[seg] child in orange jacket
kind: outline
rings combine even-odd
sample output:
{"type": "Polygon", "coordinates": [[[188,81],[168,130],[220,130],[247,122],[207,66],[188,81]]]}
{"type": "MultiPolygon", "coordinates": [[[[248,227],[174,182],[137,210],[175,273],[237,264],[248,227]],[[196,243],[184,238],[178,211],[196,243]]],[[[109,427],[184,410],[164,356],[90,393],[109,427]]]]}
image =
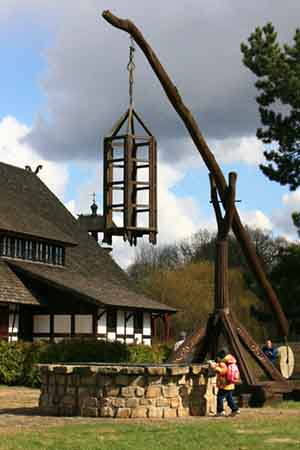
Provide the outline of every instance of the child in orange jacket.
{"type": "Polygon", "coordinates": [[[231,410],[231,415],[233,416],[240,413],[240,410],[235,401],[232,394],[235,388],[235,383],[228,380],[229,365],[236,365],[236,361],[235,357],[224,350],[221,350],[217,355],[217,363],[211,363],[211,366],[215,371],[217,375],[217,385],[218,389],[217,400],[217,416],[225,416],[224,405],[225,398],[231,410]]]}

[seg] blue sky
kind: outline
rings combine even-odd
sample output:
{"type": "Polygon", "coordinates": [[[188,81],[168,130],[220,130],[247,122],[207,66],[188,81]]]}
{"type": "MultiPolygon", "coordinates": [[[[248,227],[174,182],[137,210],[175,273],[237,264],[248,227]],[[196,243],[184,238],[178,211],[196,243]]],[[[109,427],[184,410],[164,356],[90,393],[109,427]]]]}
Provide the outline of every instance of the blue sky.
{"type": "MultiPolygon", "coordinates": [[[[23,166],[28,159],[33,165],[43,161],[44,166],[41,177],[67,205],[74,214],[88,211],[94,190],[101,207],[101,141],[104,135],[127,107],[127,70],[128,38],[101,21],[99,14],[106,6],[102,0],[79,1],[71,11],[70,2],[63,0],[58,4],[45,0],[41,3],[35,0],[2,0],[0,7],[0,53],[1,57],[0,112],[0,160],[23,166]]],[[[242,39],[246,40],[255,26],[272,19],[283,39],[291,39],[291,33],[300,17],[289,0],[291,9],[278,5],[270,10],[271,1],[263,0],[258,8],[247,5],[243,11],[232,1],[216,2],[189,0],[189,7],[184,11],[168,0],[161,6],[159,19],[155,19],[155,5],[147,4],[147,15],[142,2],[114,0],[108,5],[125,17],[132,17],[143,30],[162,59],[187,103],[192,109],[225,174],[232,170],[239,172],[237,194],[242,201],[238,206],[245,221],[251,225],[267,229],[292,239],[296,237],[290,218],[291,211],[300,208],[300,192],[290,193],[288,189],[268,180],[257,168],[262,159],[263,146],[255,140],[255,132],[258,125],[253,80],[242,64],[239,46],[242,39]],[[223,17],[230,21],[234,17],[239,19],[227,31],[223,17]],[[175,32],[183,26],[186,35],[175,32]],[[210,22],[214,24],[215,32],[211,34],[210,22]],[[222,40],[214,38],[219,32],[222,40]],[[153,20],[157,26],[153,32],[153,20]]],[[[175,241],[189,236],[202,227],[214,229],[214,219],[210,205],[207,171],[142,55],[137,51],[137,79],[135,97],[138,109],[158,138],[160,155],[160,182],[159,187],[160,243],[175,241]]],[[[133,251],[116,241],[114,256],[124,267],[132,260],[133,251]]]]}

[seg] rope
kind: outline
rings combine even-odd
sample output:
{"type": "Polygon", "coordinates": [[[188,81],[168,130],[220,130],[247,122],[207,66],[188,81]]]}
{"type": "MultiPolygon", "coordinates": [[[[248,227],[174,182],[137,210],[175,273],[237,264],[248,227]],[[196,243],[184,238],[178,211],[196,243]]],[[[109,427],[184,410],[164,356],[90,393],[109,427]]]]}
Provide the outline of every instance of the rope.
{"type": "Polygon", "coordinates": [[[129,73],[129,100],[130,108],[132,108],[133,102],[133,90],[134,78],[133,74],[136,66],[135,67],[134,56],[135,49],[134,42],[132,36],[130,36],[129,59],[129,63],[128,61],[127,69],[129,73]]]}

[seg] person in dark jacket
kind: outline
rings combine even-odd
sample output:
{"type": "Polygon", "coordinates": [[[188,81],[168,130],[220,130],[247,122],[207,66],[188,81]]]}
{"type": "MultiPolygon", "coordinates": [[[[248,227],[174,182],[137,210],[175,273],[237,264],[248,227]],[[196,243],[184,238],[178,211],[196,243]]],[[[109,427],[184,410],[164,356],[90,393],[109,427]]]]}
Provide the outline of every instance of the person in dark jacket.
{"type": "Polygon", "coordinates": [[[268,357],[270,361],[274,364],[276,359],[278,355],[278,351],[277,350],[273,345],[272,341],[271,340],[267,340],[265,344],[262,348],[263,353],[268,357]]]}

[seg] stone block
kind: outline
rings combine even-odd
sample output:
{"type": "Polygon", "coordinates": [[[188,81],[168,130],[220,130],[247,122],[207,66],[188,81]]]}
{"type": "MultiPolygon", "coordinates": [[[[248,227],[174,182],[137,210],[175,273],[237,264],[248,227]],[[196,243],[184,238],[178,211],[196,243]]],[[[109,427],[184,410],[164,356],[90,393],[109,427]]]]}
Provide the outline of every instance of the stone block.
{"type": "Polygon", "coordinates": [[[137,386],[144,387],[146,385],[146,381],[145,376],[139,375],[135,376],[129,376],[128,386],[129,385],[133,386],[137,386]]]}
{"type": "Polygon", "coordinates": [[[118,374],[116,377],[115,381],[116,385],[124,386],[128,386],[129,382],[129,376],[127,375],[122,374],[118,374]]]}
{"type": "Polygon", "coordinates": [[[102,388],[96,387],[95,391],[95,395],[98,399],[102,397],[103,397],[104,393],[104,388],[102,388]]]}
{"type": "Polygon", "coordinates": [[[66,379],[65,375],[57,375],[56,373],[55,378],[55,384],[60,385],[65,385],[66,383],[66,379]]]}
{"type": "Polygon", "coordinates": [[[170,407],[170,400],[165,398],[161,398],[157,400],[156,401],[156,406],[159,407],[170,407]]]}
{"type": "Polygon", "coordinates": [[[163,417],[166,418],[176,418],[177,416],[177,410],[175,409],[167,408],[163,408],[163,417]]]}
{"type": "Polygon", "coordinates": [[[113,382],[112,377],[108,375],[98,374],[97,373],[96,380],[97,385],[101,387],[111,385],[113,382]]]}
{"type": "Polygon", "coordinates": [[[189,408],[179,408],[178,407],[177,412],[178,417],[185,417],[189,416],[189,408]]]}
{"type": "Polygon", "coordinates": [[[49,373],[48,380],[48,384],[51,385],[55,385],[55,375],[51,373],[50,375],[49,373]]]}
{"type": "Polygon", "coordinates": [[[112,398],[111,401],[111,406],[119,408],[125,408],[126,400],[122,398],[112,398]]]}
{"type": "Polygon", "coordinates": [[[128,386],[126,387],[122,387],[121,390],[121,394],[122,396],[127,398],[134,397],[135,393],[135,388],[133,387],[128,386]]]}
{"type": "Polygon", "coordinates": [[[161,396],[161,388],[162,387],[153,385],[154,386],[149,386],[146,391],[146,397],[149,398],[157,398],[161,396]]]}
{"type": "Polygon", "coordinates": [[[181,405],[180,399],[177,397],[175,398],[170,399],[170,404],[171,408],[179,408],[181,405]]]}
{"type": "Polygon", "coordinates": [[[140,405],[143,406],[148,406],[155,405],[155,401],[156,400],[152,399],[141,398],[139,401],[140,405]]]}
{"type": "Polygon", "coordinates": [[[148,413],[148,417],[151,418],[162,418],[163,414],[163,408],[153,407],[154,406],[150,407],[149,406],[148,413]]]}
{"type": "Polygon", "coordinates": [[[39,407],[43,408],[49,406],[50,402],[49,395],[47,394],[42,394],[41,396],[40,394],[39,403],[39,407]]]}
{"type": "Polygon", "coordinates": [[[97,378],[95,374],[92,374],[88,376],[81,376],[81,385],[86,386],[92,386],[97,384],[97,378]]]}
{"type": "Polygon", "coordinates": [[[104,395],[107,396],[112,397],[116,397],[118,396],[120,392],[120,388],[118,386],[114,385],[109,385],[111,386],[105,386],[104,389],[104,395]]]}
{"type": "Polygon", "coordinates": [[[114,409],[110,407],[101,407],[99,410],[99,416],[102,417],[114,417],[114,409]]]}
{"type": "Polygon", "coordinates": [[[142,387],[138,387],[140,386],[136,387],[135,393],[137,397],[143,397],[145,393],[145,389],[142,387]]]}
{"type": "Polygon", "coordinates": [[[92,407],[97,408],[98,406],[98,402],[99,402],[97,398],[95,397],[88,397],[84,399],[84,405],[87,407],[92,407]]]}
{"type": "Polygon", "coordinates": [[[129,408],[118,408],[117,412],[115,417],[120,418],[129,418],[131,414],[131,409],[129,408]]]}
{"type": "Polygon", "coordinates": [[[126,407],[129,408],[136,408],[139,404],[139,399],[135,398],[128,398],[126,401],[126,407]]]}
{"type": "Polygon", "coordinates": [[[81,381],[80,380],[80,375],[78,374],[74,374],[74,372],[71,376],[71,384],[74,386],[80,386],[81,381]]]}
{"type": "Polygon", "coordinates": [[[163,381],[163,380],[162,376],[150,376],[149,374],[148,379],[148,384],[151,385],[155,385],[153,384],[157,385],[157,384],[161,385],[163,381]]]}
{"type": "Polygon", "coordinates": [[[147,367],[147,373],[152,376],[161,376],[166,375],[167,371],[166,367],[147,367]]]}
{"type": "Polygon", "coordinates": [[[175,385],[170,385],[166,386],[163,386],[162,391],[163,389],[163,396],[167,398],[170,398],[178,396],[178,387],[175,385]]]}
{"type": "Polygon", "coordinates": [[[147,407],[139,406],[139,407],[132,409],[131,416],[131,418],[146,418],[147,416],[147,412],[148,408],[147,407]]]}
{"type": "Polygon", "coordinates": [[[192,374],[197,375],[201,373],[203,369],[203,366],[199,365],[191,365],[190,367],[192,368],[190,369],[192,374]]]}
{"type": "Polygon", "coordinates": [[[74,407],[76,403],[76,401],[75,397],[69,394],[67,394],[62,398],[61,403],[62,406],[70,407],[74,407]]]}
{"type": "Polygon", "coordinates": [[[83,407],[81,410],[81,415],[84,417],[98,417],[98,408],[96,407],[83,407]]]}
{"type": "Polygon", "coordinates": [[[88,388],[84,387],[79,387],[78,390],[78,398],[81,399],[88,397],[90,394],[88,388]]]}
{"type": "Polygon", "coordinates": [[[65,391],[65,386],[63,385],[58,385],[56,388],[56,392],[58,396],[62,396],[64,395],[66,390],[65,391]]]}
{"type": "Polygon", "coordinates": [[[121,373],[131,375],[141,375],[145,373],[145,368],[143,367],[123,367],[122,366],[121,373]]]}
{"type": "Polygon", "coordinates": [[[178,366],[173,366],[175,367],[169,367],[168,370],[169,373],[174,376],[181,375],[185,375],[189,373],[189,366],[182,367],[178,366]]]}
{"type": "Polygon", "coordinates": [[[70,417],[75,415],[75,408],[73,406],[69,405],[63,405],[65,406],[60,406],[58,409],[58,415],[63,416],[65,416],[70,417]]]}

